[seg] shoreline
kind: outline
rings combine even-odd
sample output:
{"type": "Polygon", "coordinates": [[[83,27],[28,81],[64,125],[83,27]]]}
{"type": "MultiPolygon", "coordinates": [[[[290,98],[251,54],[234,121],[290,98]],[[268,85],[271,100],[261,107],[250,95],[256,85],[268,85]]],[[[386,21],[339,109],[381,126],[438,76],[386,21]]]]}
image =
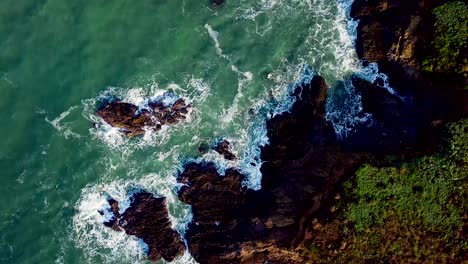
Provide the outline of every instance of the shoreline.
{"type": "MultiPolygon", "coordinates": [[[[294,250],[301,242],[314,217],[329,215],[328,210],[342,182],[352,176],[362,164],[368,163],[380,165],[398,161],[405,161],[435,153],[439,148],[441,138],[440,131],[445,123],[467,117],[467,91],[459,90],[456,83],[448,92],[437,85],[440,80],[430,80],[418,71],[418,63],[405,56],[385,53],[388,44],[376,47],[367,45],[381,41],[380,27],[385,30],[384,21],[380,21],[381,12],[402,12],[399,5],[381,7],[378,0],[368,4],[358,0],[353,3],[351,13],[354,18],[361,18],[357,30],[356,48],[361,61],[374,62],[388,75],[391,86],[397,93],[411,100],[403,100],[382,87],[380,82],[371,83],[356,76],[351,77],[352,84],[361,95],[364,112],[371,113],[375,120],[372,125],[359,127],[355,133],[340,141],[325,115],[325,103],[327,96],[327,86],[323,78],[316,76],[308,83],[297,87],[293,95],[297,97],[290,112],[285,112],[267,120],[269,144],[261,148],[262,188],[256,192],[241,185],[246,176],[234,169],[227,169],[225,176],[220,176],[212,163],[188,163],[177,177],[178,182],[185,185],[178,193],[179,199],[192,206],[193,218],[185,235],[189,251],[199,263],[263,263],[267,261],[275,263],[304,263],[308,261],[307,257],[294,250]],[[386,158],[390,155],[398,157],[391,162],[386,158]]],[[[403,44],[403,50],[414,50],[419,40],[409,40],[403,44]]],[[[417,32],[413,19],[406,26],[417,32]]],[[[408,17],[412,17],[411,10],[402,4],[408,17]]],[[[398,32],[409,30],[403,25],[399,24],[398,32]]],[[[414,13],[424,12],[416,8],[414,13]]],[[[389,18],[390,27],[395,26],[389,18]]],[[[178,255],[184,254],[179,250],[178,255]]]]}

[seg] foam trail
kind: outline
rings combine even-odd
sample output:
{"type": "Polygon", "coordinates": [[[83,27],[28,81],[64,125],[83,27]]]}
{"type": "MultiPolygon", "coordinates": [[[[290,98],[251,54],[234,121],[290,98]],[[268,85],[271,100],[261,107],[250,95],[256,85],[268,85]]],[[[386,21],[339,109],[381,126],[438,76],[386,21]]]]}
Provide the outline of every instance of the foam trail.
{"type": "MultiPolygon", "coordinates": [[[[66,123],[62,125],[62,121],[73,111],[78,108],[78,106],[75,106],[71,107],[66,111],[60,114],[59,116],[52,120],[50,120],[46,117],[45,116],[45,121],[51,124],[58,131],[62,133],[66,139],[69,139],[69,137],[78,138],[82,137],[80,135],[72,131],[71,128],[67,127],[66,123]]],[[[43,113],[45,112],[40,112],[43,113]]]]}
{"type": "MultiPolygon", "coordinates": [[[[199,163],[210,161],[214,163],[217,170],[220,175],[225,175],[225,171],[229,168],[238,168],[246,177],[243,183],[245,187],[255,190],[261,189],[261,181],[262,175],[260,170],[262,162],[260,156],[262,147],[268,144],[266,121],[271,118],[279,114],[290,111],[292,106],[296,100],[296,97],[292,95],[297,88],[304,84],[309,83],[316,74],[307,64],[298,64],[296,65],[288,66],[288,71],[285,73],[281,71],[270,73],[269,78],[278,82],[264,99],[256,101],[252,110],[256,114],[246,121],[247,128],[240,128],[242,132],[240,137],[234,138],[225,137],[225,139],[230,142],[231,151],[239,158],[237,160],[231,161],[225,159],[220,155],[214,151],[210,151],[201,157],[194,159],[187,159],[184,163],[194,162],[199,163]]],[[[230,117],[235,116],[232,112],[230,117]]],[[[221,121],[225,122],[225,118],[221,121]]]]}
{"type": "Polygon", "coordinates": [[[221,57],[229,61],[231,65],[231,70],[238,75],[238,88],[237,93],[230,107],[224,111],[222,119],[225,124],[226,125],[232,122],[234,117],[237,115],[240,101],[244,96],[242,91],[244,86],[251,82],[253,79],[253,74],[249,71],[244,72],[238,69],[238,68],[232,61],[230,57],[224,54],[218,39],[219,33],[212,28],[209,24],[205,24],[205,27],[207,30],[211,39],[214,41],[217,52],[221,57]]]}
{"type": "Polygon", "coordinates": [[[207,30],[211,39],[214,41],[216,50],[218,54],[224,58],[228,58],[225,54],[224,56],[223,50],[222,50],[218,39],[219,33],[212,28],[209,24],[205,24],[204,26],[207,30]]]}

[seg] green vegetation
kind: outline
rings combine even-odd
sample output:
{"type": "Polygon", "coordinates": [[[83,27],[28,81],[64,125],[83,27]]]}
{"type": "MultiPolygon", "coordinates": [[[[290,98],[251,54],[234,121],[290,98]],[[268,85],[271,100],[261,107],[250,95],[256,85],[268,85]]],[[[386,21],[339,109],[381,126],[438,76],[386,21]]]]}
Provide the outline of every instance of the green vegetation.
{"type": "Polygon", "coordinates": [[[468,38],[468,6],[464,3],[459,1],[447,3],[439,7],[435,8],[433,12],[436,17],[435,28],[435,38],[432,44],[435,53],[433,57],[425,59],[423,63],[424,69],[428,71],[443,72],[455,71],[456,72],[463,72],[463,67],[466,62],[466,54],[468,38]]]}
{"type": "Polygon", "coordinates": [[[461,178],[460,168],[454,165],[454,161],[436,157],[427,157],[413,163],[405,164],[399,168],[395,167],[385,168],[378,168],[367,165],[361,168],[357,173],[357,184],[354,195],[359,202],[350,205],[346,213],[347,218],[354,222],[358,231],[362,231],[369,226],[377,224],[383,224],[387,216],[395,216],[404,220],[420,219],[421,223],[428,228],[436,227],[450,232],[460,224],[460,214],[452,204],[448,204],[451,195],[461,178]]]}
{"type": "Polygon", "coordinates": [[[461,263],[468,260],[468,119],[448,126],[446,147],[437,155],[420,158],[397,166],[380,168],[369,165],[362,166],[358,171],[355,178],[345,184],[345,200],[341,199],[337,219],[331,222],[315,226],[311,234],[314,250],[309,253],[322,263],[461,263]]]}
{"type": "Polygon", "coordinates": [[[450,125],[448,128],[451,138],[448,143],[447,150],[438,155],[418,159],[411,163],[407,163],[397,167],[378,168],[366,165],[357,171],[355,187],[348,182],[346,188],[357,203],[350,204],[345,214],[346,218],[354,222],[357,231],[362,231],[370,226],[383,224],[387,217],[396,217],[403,221],[410,222],[417,220],[426,228],[440,230],[450,236],[461,223],[461,216],[465,211],[466,207],[457,208],[461,203],[453,196],[467,190],[459,189],[466,184],[468,171],[468,120],[450,125]]]}

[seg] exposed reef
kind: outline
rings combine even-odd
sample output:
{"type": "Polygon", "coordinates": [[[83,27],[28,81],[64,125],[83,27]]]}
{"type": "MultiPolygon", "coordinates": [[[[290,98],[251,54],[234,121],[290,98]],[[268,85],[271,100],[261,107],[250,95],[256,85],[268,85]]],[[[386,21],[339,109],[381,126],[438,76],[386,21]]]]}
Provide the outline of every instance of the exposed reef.
{"type": "Polygon", "coordinates": [[[143,240],[148,246],[148,259],[156,261],[163,258],[167,261],[171,261],[184,252],[185,247],[178,232],[172,229],[166,206],[166,200],[164,197],[156,198],[151,194],[143,191],[137,193],[132,196],[132,200],[129,208],[122,214],[119,213],[119,205],[116,200],[109,198],[110,211],[113,217],[103,224],[117,231],[124,231],[126,234],[135,236],[143,240]]]}
{"type": "Polygon", "coordinates": [[[171,104],[165,104],[162,100],[150,101],[148,103],[148,107],[143,109],[133,104],[120,101],[114,101],[107,104],[97,111],[98,115],[107,123],[112,126],[120,129],[124,133],[129,136],[135,136],[143,134],[148,130],[157,131],[161,129],[163,125],[174,125],[185,119],[191,106],[192,105],[187,105],[184,99],[180,98],[171,104]]]}

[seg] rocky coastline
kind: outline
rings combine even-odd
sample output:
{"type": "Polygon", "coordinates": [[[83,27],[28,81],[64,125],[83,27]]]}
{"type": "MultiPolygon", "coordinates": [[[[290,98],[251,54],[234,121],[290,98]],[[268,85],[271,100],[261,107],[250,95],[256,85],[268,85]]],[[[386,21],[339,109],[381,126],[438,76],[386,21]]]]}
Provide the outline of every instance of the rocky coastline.
{"type": "MultiPolygon", "coordinates": [[[[440,140],[442,124],[468,117],[468,91],[464,89],[466,82],[466,77],[449,73],[426,74],[417,56],[430,49],[434,22],[431,10],[445,1],[435,0],[407,1],[393,0],[356,0],[352,6],[351,17],[360,20],[357,30],[356,50],[363,63],[376,62],[382,72],[388,75],[391,87],[396,90],[396,95],[383,88],[380,82],[370,83],[356,76],[351,76],[353,84],[362,97],[363,111],[372,114],[374,121],[372,125],[360,127],[349,137],[340,141],[325,116],[325,105],[327,94],[327,85],[322,77],[316,75],[311,81],[297,88],[293,95],[298,97],[290,112],[281,114],[267,121],[267,127],[270,144],[261,149],[262,190],[256,191],[247,189],[241,184],[246,176],[234,169],[228,169],[224,176],[219,175],[213,163],[188,163],[176,179],[184,185],[178,193],[179,199],[192,207],[193,219],[185,236],[188,249],[198,263],[310,263],[308,257],[295,250],[301,243],[314,218],[330,215],[330,207],[340,183],[351,176],[363,163],[384,164],[390,162],[387,157],[391,155],[393,160],[405,160],[436,152],[440,140]]],[[[171,229],[164,200],[143,192],[134,196],[134,201],[124,214],[118,214],[118,204],[112,199],[108,201],[115,218],[104,224],[116,230],[124,230],[127,234],[137,236],[149,245],[149,259],[156,260],[162,257],[169,262],[184,251],[185,246],[177,232],[171,229]]],[[[112,103],[97,112],[109,123],[127,131],[130,136],[141,134],[148,125],[157,129],[157,124],[181,120],[187,106],[183,100],[159,111],[142,112],[135,118],[136,107],[119,101],[112,103]],[[154,122],[154,115],[159,112],[166,113],[160,116],[177,116],[172,119],[157,117],[159,121],[154,122]]],[[[229,142],[223,140],[214,149],[228,160],[237,158],[229,151],[229,142]]]]}

